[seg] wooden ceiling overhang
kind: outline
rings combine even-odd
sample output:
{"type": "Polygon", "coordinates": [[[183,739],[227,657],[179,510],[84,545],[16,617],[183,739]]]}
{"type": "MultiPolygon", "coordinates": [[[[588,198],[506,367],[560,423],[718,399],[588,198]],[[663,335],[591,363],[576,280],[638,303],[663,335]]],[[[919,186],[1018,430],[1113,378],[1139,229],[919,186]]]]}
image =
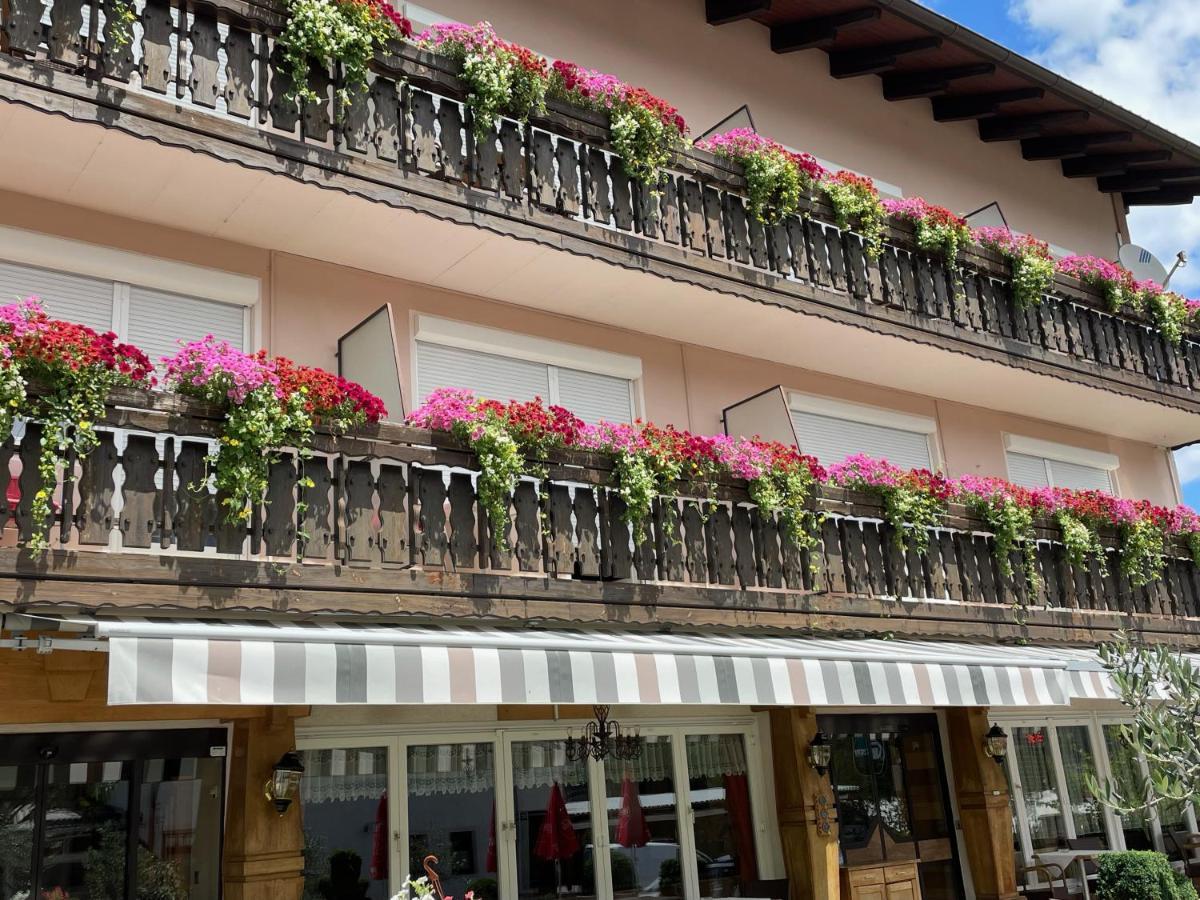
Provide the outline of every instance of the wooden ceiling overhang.
{"type": "Polygon", "coordinates": [[[982,142],[1019,141],[1024,158],[1034,161],[1058,160],[1065,178],[1092,178],[1101,192],[1121,195],[1125,206],[1190,204],[1200,192],[1200,147],[1103,98],[911,0],[706,0],[708,23],[718,26],[750,18],[769,29],[771,50],[779,54],[819,48],[827,54],[831,78],[879,77],[886,101],[928,99],[935,122],[976,120],[982,142]]]}

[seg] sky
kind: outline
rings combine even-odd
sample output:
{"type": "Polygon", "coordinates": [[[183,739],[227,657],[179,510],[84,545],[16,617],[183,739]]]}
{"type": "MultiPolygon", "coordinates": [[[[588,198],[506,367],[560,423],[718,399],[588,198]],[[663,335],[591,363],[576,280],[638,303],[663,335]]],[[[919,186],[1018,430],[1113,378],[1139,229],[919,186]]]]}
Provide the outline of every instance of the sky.
{"type": "MultiPolygon", "coordinates": [[[[1200,143],[1200,8],[1198,0],[922,0],[928,7],[1036,61],[1095,92],[1196,143],[1200,143]]],[[[1135,207],[1130,214],[1131,240],[1150,249],[1169,268],[1179,250],[1186,250],[1192,265],[1176,272],[1170,287],[1190,297],[1200,297],[1200,204],[1200,200],[1186,207],[1135,207]]],[[[1176,452],[1176,461],[1186,503],[1200,510],[1200,444],[1176,452]]]]}

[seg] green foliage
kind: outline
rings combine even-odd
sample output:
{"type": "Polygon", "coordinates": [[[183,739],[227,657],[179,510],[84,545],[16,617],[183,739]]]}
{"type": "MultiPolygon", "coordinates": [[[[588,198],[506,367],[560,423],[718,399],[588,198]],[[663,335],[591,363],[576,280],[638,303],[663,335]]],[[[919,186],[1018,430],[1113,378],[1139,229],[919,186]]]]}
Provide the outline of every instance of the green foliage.
{"type": "Polygon", "coordinates": [[[945,504],[929,492],[905,486],[876,489],[882,498],[884,519],[894,527],[894,539],[899,547],[922,554],[928,551],[929,530],[939,525],[945,512],[945,504]]]}
{"type": "Polygon", "coordinates": [[[762,476],[748,481],[748,491],[751,499],[760,510],[777,510],[787,534],[803,554],[807,555],[817,546],[819,538],[818,530],[824,517],[810,506],[817,479],[807,467],[790,467],[782,470],[772,469],[762,476]]]}
{"type": "Polygon", "coordinates": [[[624,170],[628,176],[650,186],[656,186],[661,182],[662,173],[676,150],[682,146],[682,137],[678,131],[663,121],[659,113],[639,104],[628,103],[615,107],[611,112],[610,132],[613,148],[621,159],[624,170]]]}
{"type": "Polygon", "coordinates": [[[342,104],[349,104],[354,93],[366,89],[368,70],[377,46],[386,44],[396,33],[395,27],[375,4],[350,0],[285,0],[288,19],[277,41],[282,48],[284,63],[292,83],[291,95],[303,103],[318,103],[324,101],[312,89],[309,83],[310,70],[313,64],[328,69],[341,65],[343,83],[337,92],[342,104]]]}
{"type": "Polygon", "coordinates": [[[878,257],[882,250],[883,238],[887,215],[877,190],[871,180],[847,171],[840,171],[822,180],[820,187],[832,206],[838,227],[844,230],[849,229],[853,223],[857,223],[857,229],[863,238],[867,255],[873,259],[878,257]]]}
{"type": "Polygon", "coordinates": [[[1128,851],[1116,853],[1105,854],[1098,859],[1097,900],[1196,900],[1197,894],[1190,880],[1180,873],[1175,872],[1166,856],[1160,853],[1149,851],[1128,851]]]}
{"type": "Polygon", "coordinates": [[[1038,578],[1036,570],[1037,550],[1033,513],[1031,509],[1018,503],[1010,496],[995,495],[987,498],[974,496],[969,502],[969,508],[986,522],[994,537],[995,545],[995,557],[1002,575],[1007,578],[1014,573],[1011,558],[1013,550],[1021,550],[1024,576],[1031,591],[1037,588],[1038,578]]]}
{"type": "MultiPolygon", "coordinates": [[[[104,827],[97,845],[87,851],[84,863],[84,879],[87,897],[91,900],[120,900],[125,897],[126,834],[123,830],[110,825],[104,827]]],[[[140,845],[137,851],[137,866],[135,900],[186,900],[188,892],[184,875],[176,862],[168,859],[161,859],[140,845]]]]}
{"type": "Polygon", "coordinates": [[[523,450],[509,430],[504,419],[492,410],[482,419],[472,423],[461,423],[455,426],[455,435],[469,444],[478,457],[480,469],[477,486],[477,494],[490,522],[495,541],[502,547],[507,547],[507,536],[509,528],[509,501],[527,467],[523,450]]]}
{"type": "Polygon", "coordinates": [[[1164,555],[1166,551],[1166,536],[1162,528],[1145,519],[1139,519],[1132,523],[1121,527],[1120,572],[1126,576],[1135,587],[1143,586],[1159,578],[1164,564],[1164,555]]]}
{"type": "Polygon", "coordinates": [[[1072,567],[1079,568],[1086,567],[1089,559],[1095,559],[1102,573],[1107,572],[1107,559],[1104,547],[1096,531],[1079,518],[1064,510],[1060,510],[1055,513],[1055,518],[1061,530],[1063,547],[1068,561],[1072,567]]]}
{"type": "Polygon", "coordinates": [[[1053,283],[1056,271],[1055,261],[1051,258],[1044,258],[1029,253],[1012,258],[1012,286],[1014,300],[1018,306],[1023,307],[1039,304],[1044,296],[1050,289],[1053,283]]]}

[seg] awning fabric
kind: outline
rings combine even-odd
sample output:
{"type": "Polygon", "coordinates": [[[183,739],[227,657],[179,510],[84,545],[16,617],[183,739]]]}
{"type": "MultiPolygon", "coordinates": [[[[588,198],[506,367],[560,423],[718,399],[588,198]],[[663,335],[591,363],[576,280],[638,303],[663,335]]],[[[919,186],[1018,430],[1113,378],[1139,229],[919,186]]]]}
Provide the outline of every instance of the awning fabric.
{"type": "MultiPolygon", "coordinates": [[[[650,704],[1024,707],[1068,704],[1073,697],[1111,697],[1106,679],[1093,655],[1043,648],[924,641],[831,639],[648,633],[627,631],[466,628],[336,622],[150,619],[88,619],[88,630],[110,647],[108,702],[114,705],[149,704],[321,705],[334,704],[650,704]]],[[[81,621],[62,620],[77,630],[81,621]]]]}

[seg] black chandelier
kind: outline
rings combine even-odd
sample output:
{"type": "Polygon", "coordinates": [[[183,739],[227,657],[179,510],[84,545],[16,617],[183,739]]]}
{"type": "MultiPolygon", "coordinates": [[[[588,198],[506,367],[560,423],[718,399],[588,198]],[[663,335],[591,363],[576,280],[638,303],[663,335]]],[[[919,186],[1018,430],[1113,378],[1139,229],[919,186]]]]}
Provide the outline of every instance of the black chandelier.
{"type": "Polygon", "coordinates": [[[631,760],[640,757],[644,741],[635,727],[633,734],[624,734],[618,721],[609,719],[610,706],[596,704],[593,708],[596,717],[595,721],[587,723],[580,737],[575,738],[571,729],[563,745],[567,760],[574,762],[593,758],[598,761],[610,756],[618,760],[631,760]]]}

